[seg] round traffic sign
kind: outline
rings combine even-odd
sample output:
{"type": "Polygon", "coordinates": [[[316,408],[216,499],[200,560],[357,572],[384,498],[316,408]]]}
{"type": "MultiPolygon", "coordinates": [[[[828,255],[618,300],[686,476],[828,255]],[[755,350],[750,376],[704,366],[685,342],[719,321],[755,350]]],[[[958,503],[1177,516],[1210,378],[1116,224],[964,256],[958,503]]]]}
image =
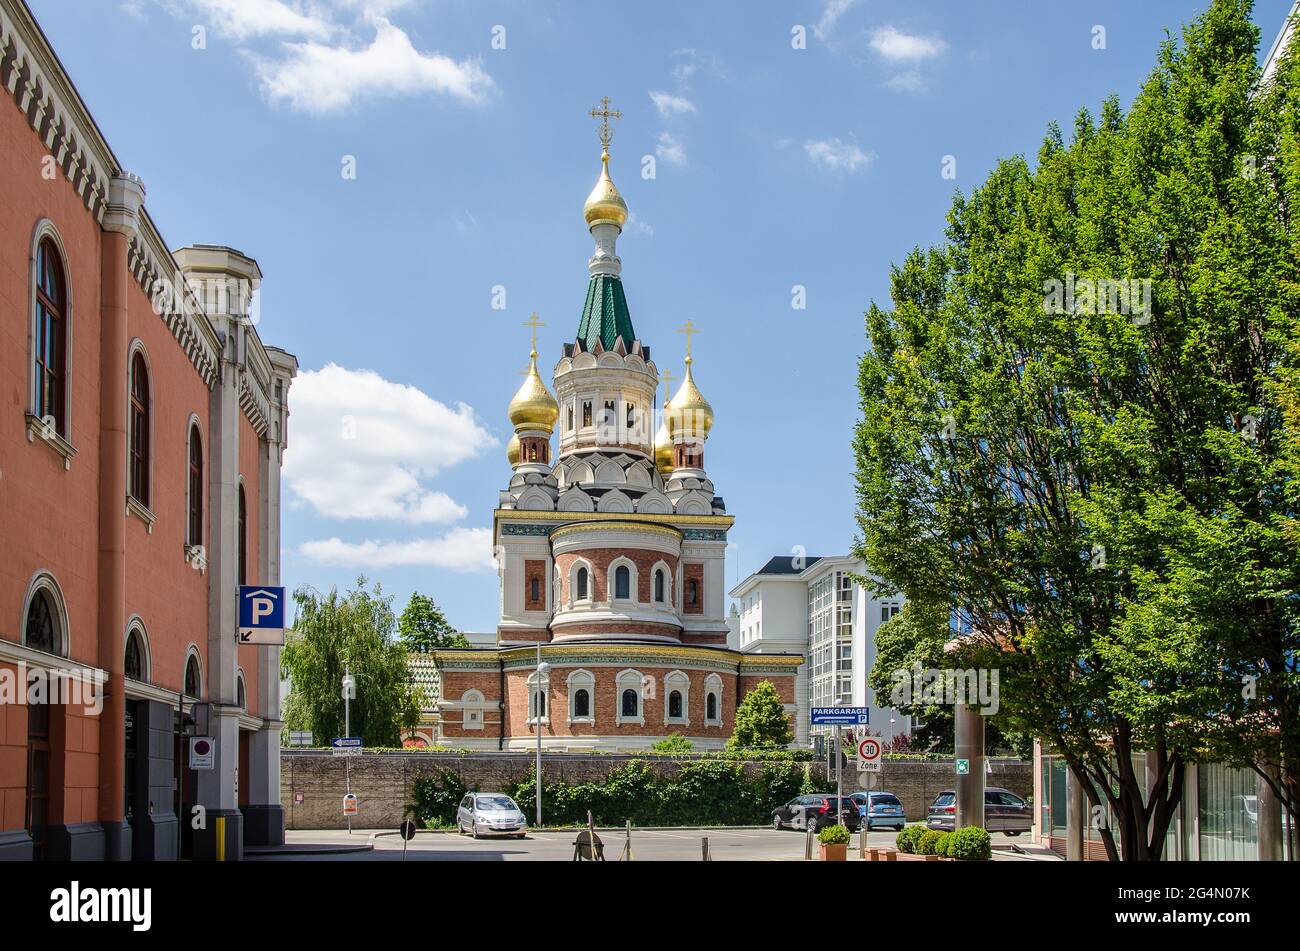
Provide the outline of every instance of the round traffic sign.
{"type": "Polygon", "coordinates": [[[193,741],[192,750],[199,756],[208,756],[211,752],[211,743],[206,739],[199,738],[193,741]]]}
{"type": "Polygon", "coordinates": [[[407,819],[402,822],[399,831],[401,838],[408,841],[414,838],[416,834],[416,825],[414,821],[407,819]]]}
{"type": "Polygon", "coordinates": [[[858,745],[858,757],[860,761],[867,762],[874,762],[880,760],[883,752],[882,744],[878,738],[869,737],[863,739],[858,745]]]}

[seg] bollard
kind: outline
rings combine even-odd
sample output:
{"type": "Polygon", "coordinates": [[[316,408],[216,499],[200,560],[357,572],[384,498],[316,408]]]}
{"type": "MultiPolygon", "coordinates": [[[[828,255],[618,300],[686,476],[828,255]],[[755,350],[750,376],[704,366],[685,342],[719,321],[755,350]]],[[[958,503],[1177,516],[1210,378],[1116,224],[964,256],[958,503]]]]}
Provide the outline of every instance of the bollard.
{"type": "Polygon", "coordinates": [[[806,823],[805,858],[805,860],[812,860],[813,856],[813,850],[812,846],[813,836],[813,832],[811,823],[806,823]]]}
{"type": "Polygon", "coordinates": [[[860,833],[859,850],[861,859],[867,859],[867,834],[869,824],[865,818],[860,829],[860,833]]]}
{"type": "Polygon", "coordinates": [[[630,819],[627,819],[625,829],[625,844],[623,852],[620,857],[620,861],[632,861],[633,857],[631,841],[631,834],[632,828],[630,819]]]}
{"type": "Polygon", "coordinates": [[[711,861],[711,856],[709,846],[709,840],[707,836],[702,836],[702,859],[706,862],[711,861]]]}

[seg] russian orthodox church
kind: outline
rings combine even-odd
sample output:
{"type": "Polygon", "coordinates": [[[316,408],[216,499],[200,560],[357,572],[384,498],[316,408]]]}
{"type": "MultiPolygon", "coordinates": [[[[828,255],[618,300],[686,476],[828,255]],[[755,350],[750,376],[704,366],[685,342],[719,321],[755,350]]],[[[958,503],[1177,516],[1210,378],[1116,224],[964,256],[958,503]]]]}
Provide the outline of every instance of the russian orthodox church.
{"type": "Polygon", "coordinates": [[[493,532],[500,582],[500,616],[495,647],[440,651],[433,654],[440,678],[437,745],[481,749],[532,749],[539,719],[543,746],[549,749],[642,750],[670,733],[683,734],[700,750],[721,748],[731,735],[737,702],[762,680],[772,680],[792,716],[795,709],[795,679],[802,655],[746,655],[726,647],[724,568],[728,531],[734,523],[706,470],[705,448],[714,424],[714,412],[695,382],[689,340],[694,328],[687,320],[685,369],[675,393],[658,413],[656,399],[660,374],[649,347],[635,332],[615,246],[629,211],[610,174],[608,105],[601,110],[601,173],[582,210],[595,244],[585,299],[574,339],[564,344],[549,389],[538,371],[534,315],[534,344],[525,381],[507,407],[514,434],[506,453],[513,472],[494,512],[493,532]]]}

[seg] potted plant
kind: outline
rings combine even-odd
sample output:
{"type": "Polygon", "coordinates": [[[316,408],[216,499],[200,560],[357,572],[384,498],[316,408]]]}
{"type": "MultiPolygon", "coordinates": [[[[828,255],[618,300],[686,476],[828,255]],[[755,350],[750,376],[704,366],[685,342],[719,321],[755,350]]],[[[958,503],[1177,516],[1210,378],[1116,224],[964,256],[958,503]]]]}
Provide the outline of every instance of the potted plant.
{"type": "Polygon", "coordinates": [[[848,829],[842,825],[832,825],[824,828],[817,834],[820,845],[820,855],[822,861],[847,861],[847,847],[851,837],[848,829]]]}

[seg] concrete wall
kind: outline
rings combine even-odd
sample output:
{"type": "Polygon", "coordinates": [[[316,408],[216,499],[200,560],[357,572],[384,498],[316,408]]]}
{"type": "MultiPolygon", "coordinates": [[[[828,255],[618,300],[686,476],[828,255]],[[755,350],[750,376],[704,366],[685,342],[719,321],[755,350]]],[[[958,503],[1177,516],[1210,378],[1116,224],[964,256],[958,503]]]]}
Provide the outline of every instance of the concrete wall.
{"type": "MultiPolygon", "coordinates": [[[[373,753],[347,759],[312,750],[283,750],[281,757],[282,800],[288,829],[347,828],[342,812],[346,773],[350,769],[352,790],[359,798],[359,812],[352,825],[356,829],[397,828],[413,796],[412,789],[416,778],[446,768],[455,771],[469,789],[500,790],[530,775],[535,761],[532,753],[439,753],[427,752],[373,753]],[[302,794],[303,802],[295,802],[295,794],[302,794]]],[[[895,793],[904,803],[909,820],[922,820],[930,802],[942,790],[955,788],[953,762],[936,762],[887,760],[877,787],[895,793]]],[[[544,780],[574,783],[599,780],[638,756],[627,754],[576,754],[546,753],[543,760],[544,780]]],[[[1032,787],[1032,764],[1025,762],[995,760],[987,784],[1000,786],[1027,797],[1032,787]]],[[[674,775],[685,761],[654,757],[641,757],[663,775],[674,775]]],[[[820,789],[833,789],[822,763],[809,764],[820,789]]],[[[856,772],[851,769],[844,774],[845,793],[859,789],[856,772]]]]}

